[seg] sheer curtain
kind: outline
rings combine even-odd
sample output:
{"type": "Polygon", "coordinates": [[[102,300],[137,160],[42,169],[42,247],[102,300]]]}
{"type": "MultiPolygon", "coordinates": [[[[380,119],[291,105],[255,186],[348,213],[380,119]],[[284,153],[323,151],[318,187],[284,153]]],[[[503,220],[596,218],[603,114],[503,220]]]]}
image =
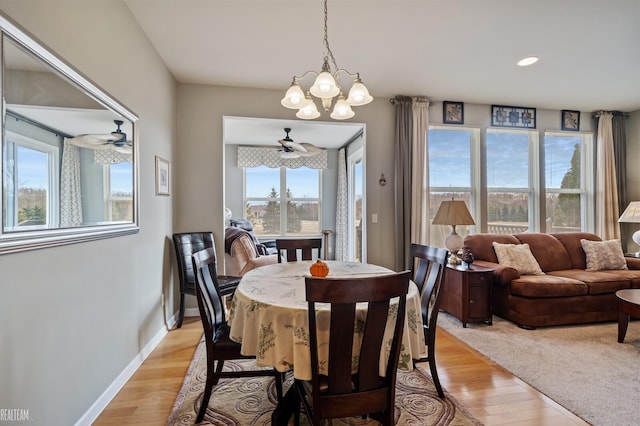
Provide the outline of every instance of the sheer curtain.
{"type": "Polygon", "coordinates": [[[341,148],[338,152],[338,179],[337,190],[336,213],[336,221],[335,244],[336,247],[335,260],[340,261],[349,261],[349,249],[348,244],[349,240],[348,217],[348,190],[347,179],[346,156],[346,148],[341,148]]]}
{"type": "Polygon", "coordinates": [[[82,224],[82,208],[80,178],[80,170],[79,147],[70,144],[65,138],[62,159],[60,185],[60,227],[73,227],[82,224]]]}
{"type": "Polygon", "coordinates": [[[429,99],[422,97],[397,96],[391,102],[396,106],[395,145],[395,183],[396,269],[401,270],[409,267],[410,243],[428,244],[429,234],[429,219],[428,164],[427,157],[428,113],[429,99]]]}
{"type": "Polygon", "coordinates": [[[618,191],[614,147],[612,121],[612,114],[609,112],[602,112],[598,121],[597,142],[597,165],[596,200],[596,233],[603,239],[607,240],[620,238],[620,228],[618,222],[619,215],[618,198],[618,191]]]}

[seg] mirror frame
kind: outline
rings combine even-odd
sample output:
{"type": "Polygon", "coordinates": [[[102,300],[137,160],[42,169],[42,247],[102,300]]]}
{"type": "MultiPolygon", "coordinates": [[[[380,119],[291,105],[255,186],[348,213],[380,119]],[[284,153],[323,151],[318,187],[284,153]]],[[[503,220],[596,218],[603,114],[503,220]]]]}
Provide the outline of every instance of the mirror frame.
{"type": "MultiPolygon", "coordinates": [[[[131,111],[59,57],[50,49],[24,29],[0,12],[0,52],[2,56],[0,71],[2,79],[1,85],[2,93],[2,110],[1,125],[2,137],[1,141],[3,147],[5,138],[6,103],[4,99],[4,38],[8,37],[29,51],[55,71],[69,80],[70,84],[74,84],[88,96],[104,106],[120,115],[132,123],[133,148],[132,152],[133,170],[133,217],[131,223],[124,223],[89,226],[4,233],[0,226],[0,254],[11,253],[127,235],[139,232],[139,181],[137,115],[131,111]]],[[[0,209],[0,223],[4,223],[3,214],[3,209],[0,209]]],[[[2,181],[4,173],[0,173],[0,188],[4,188],[2,181]]],[[[2,154],[4,150],[0,148],[0,165],[3,164],[2,154]]]]}

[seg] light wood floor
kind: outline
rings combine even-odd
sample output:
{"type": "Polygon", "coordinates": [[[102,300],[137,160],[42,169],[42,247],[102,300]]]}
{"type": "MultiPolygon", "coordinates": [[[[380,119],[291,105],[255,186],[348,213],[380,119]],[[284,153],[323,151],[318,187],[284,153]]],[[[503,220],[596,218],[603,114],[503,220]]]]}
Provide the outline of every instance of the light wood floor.
{"type": "MultiPolygon", "coordinates": [[[[476,352],[443,330],[439,330],[436,351],[439,376],[444,388],[480,421],[487,425],[534,425],[538,426],[589,425],[499,366],[476,352]]],[[[98,418],[94,425],[165,425],[196,346],[202,334],[202,328],[198,317],[186,318],[181,329],[170,332],[98,418]]]]}

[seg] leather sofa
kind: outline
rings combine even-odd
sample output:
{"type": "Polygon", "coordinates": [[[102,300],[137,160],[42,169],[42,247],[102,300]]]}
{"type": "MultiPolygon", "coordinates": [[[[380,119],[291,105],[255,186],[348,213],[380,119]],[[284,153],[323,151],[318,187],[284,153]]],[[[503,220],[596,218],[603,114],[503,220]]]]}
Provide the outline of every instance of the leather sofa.
{"type": "Polygon", "coordinates": [[[228,227],[225,231],[225,270],[227,275],[242,276],[251,270],[261,266],[277,263],[277,254],[263,255],[260,254],[253,238],[246,230],[236,227],[228,227]]]}
{"type": "Polygon", "coordinates": [[[482,265],[494,268],[492,290],[492,312],[515,323],[523,328],[533,328],[543,326],[609,321],[618,320],[618,303],[615,293],[618,289],[633,288],[640,288],[640,259],[624,258],[628,269],[607,270],[587,270],[586,255],[580,240],[601,241],[599,237],[590,233],[577,232],[549,234],[537,233],[523,233],[511,235],[487,234],[475,234],[467,236],[464,240],[464,245],[470,249],[475,259],[474,264],[482,265]],[[544,275],[520,275],[517,269],[500,264],[492,242],[507,244],[528,244],[544,275]]]}

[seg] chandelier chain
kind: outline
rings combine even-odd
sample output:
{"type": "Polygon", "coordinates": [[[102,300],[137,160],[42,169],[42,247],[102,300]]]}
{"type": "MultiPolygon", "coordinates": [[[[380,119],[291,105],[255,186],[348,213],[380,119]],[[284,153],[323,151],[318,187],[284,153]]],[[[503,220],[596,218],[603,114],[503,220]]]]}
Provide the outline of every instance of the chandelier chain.
{"type": "Polygon", "coordinates": [[[339,69],[336,62],[334,55],[330,48],[328,38],[328,15],[327,0],[324,0],[324,44],[327,51],[327,55],[330,57],[336,71],[339,69]]]}

